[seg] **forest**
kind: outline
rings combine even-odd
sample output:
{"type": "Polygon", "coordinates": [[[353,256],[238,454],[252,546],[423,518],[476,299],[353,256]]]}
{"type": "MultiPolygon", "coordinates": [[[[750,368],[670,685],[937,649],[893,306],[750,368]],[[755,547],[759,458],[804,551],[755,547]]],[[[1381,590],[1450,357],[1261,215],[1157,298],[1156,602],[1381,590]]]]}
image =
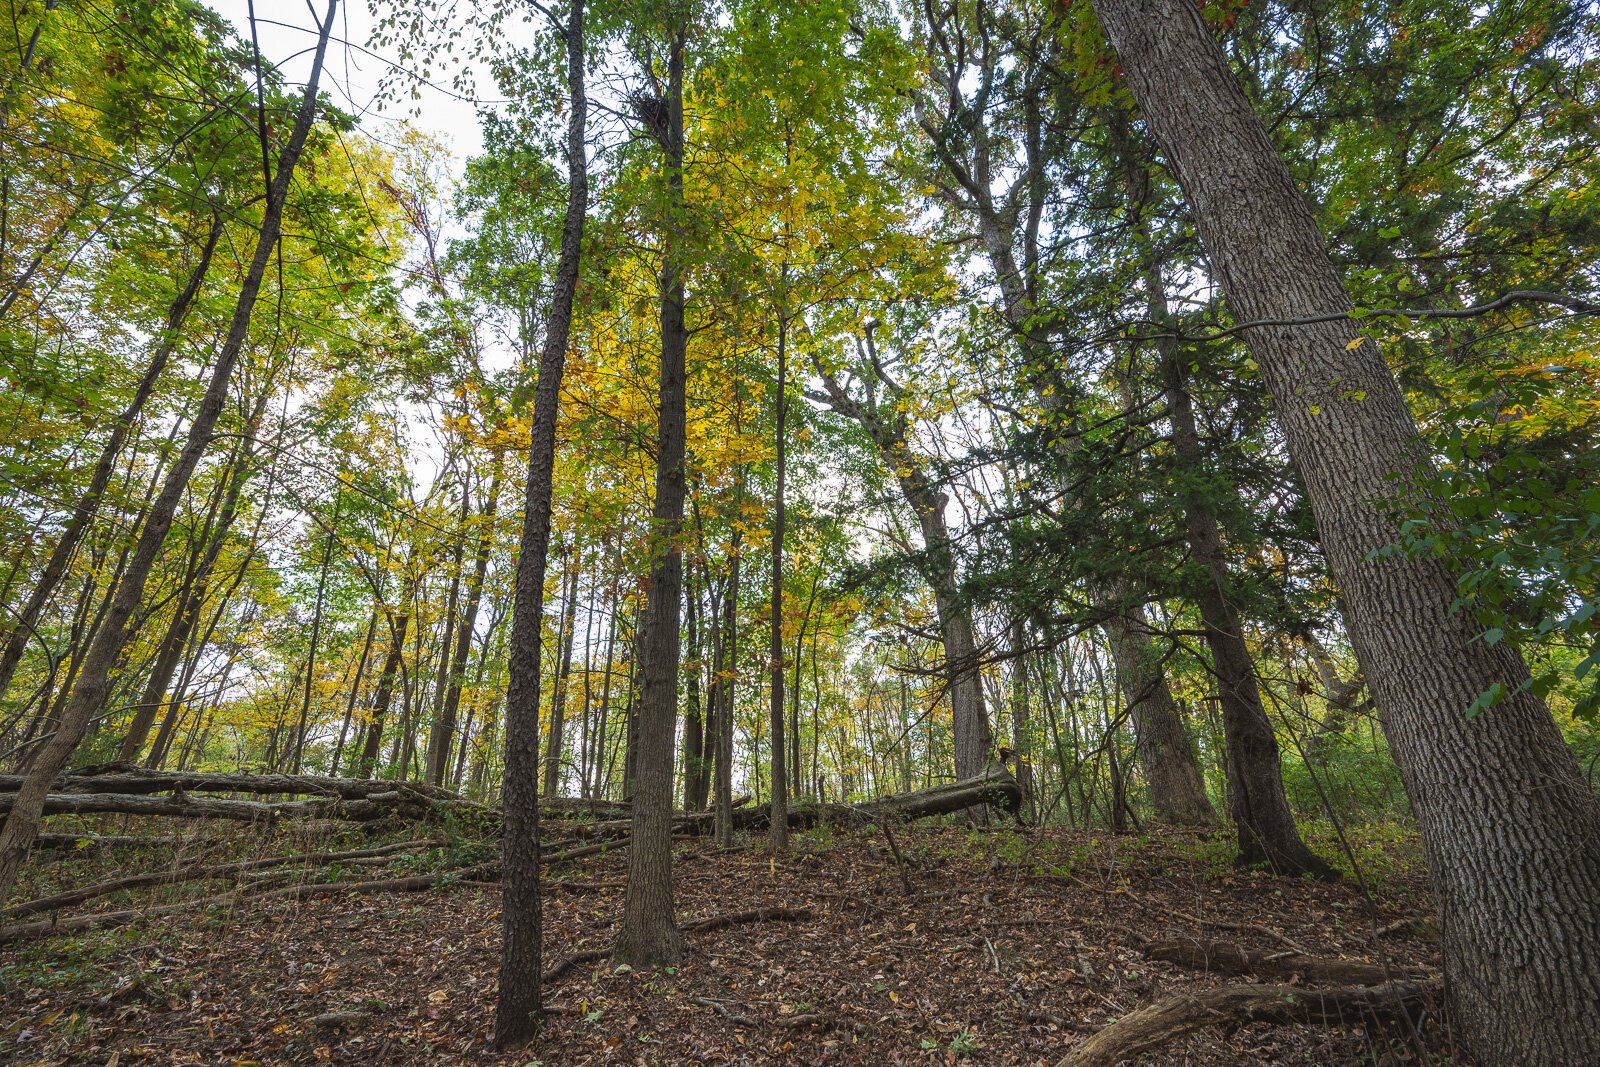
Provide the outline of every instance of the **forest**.
{"type": "Polygon", "coordinates": [[[0,1062],[23,1064],[1230,1064],[1592,1064],[1600,1044],[1600,5],[1546,0],[5,0],[0,72],[0,1062]]]}

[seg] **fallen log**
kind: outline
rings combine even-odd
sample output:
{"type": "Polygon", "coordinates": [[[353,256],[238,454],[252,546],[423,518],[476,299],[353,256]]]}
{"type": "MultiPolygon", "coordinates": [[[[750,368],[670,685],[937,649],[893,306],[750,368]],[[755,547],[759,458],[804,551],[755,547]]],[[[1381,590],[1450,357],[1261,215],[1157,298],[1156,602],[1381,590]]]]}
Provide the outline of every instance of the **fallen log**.
{"type": "Polygon", "coordinates": [[[388,857],[411,850],[443,846],[446,842],[434,840],[416,840],[367,849],[338,852],[319,852],[271,857],[198,867],[190,865],[127,876],[28,901],[0,910],[0,919],[11,920],[62,908],[133,888],[226,878],[250,872],[300,864],[313,865],[388,857]]]}
{"type": "Polygon", "coordinates": [[[1020,809],[1022,792],[1012,773],[1001,763],[993,762],[980,774],[973,777],[920,790],[886,797],[852,806],[852,810],[866,814],[875,819],[891,815],[907,820],[957,813],[979,805],[990,805],[1012,814],[1020,809]]]}
{"type": "MultiPolygon", "coordinates": [[[[215,818],[248,822],[266,821],[282,817],[334,818],[349,821],[370,821],[395,813],[426,815],[433,809],[430,803],[418,803],[399,792],[374,793],[364,798],[347,800],[337,797],[275,802],[196,796],[185,792],[169,796],[108,793],[51,793],[45,798],[43,815],[117,814],[189,818],[215,818]]],[[[14,795],[0,795],[0,817],[8,815],[14,803],[14,795]]]]}
{"type": "Polygon", "coordinates": [[[32,847],[37,850],[87,851],[107,847],[121,846],[137,848],[174,848],[192,843],[196,839],[183,835],[107,835],[85,834],[43,833],[36,838],[32,847]]]}
{"type": "Polygon", "coordinates": [[[1374,985],[1402,978],[1426,977],[1427,970],[1411,967],[1391,967],[1359,961],[1310,956],[1294,951],[1267,953],[1251,950],[1234,943],[1182,938],[1175,940],[1152,942],[1143,949],[1147,957],[1208,972],[1233,975],[1287,976],[1298,975],[1310,981],[1342,982],[1357,985],[1374,985]]]}
{"type": "MultiPolygon", "coordinates": [[[[463,799],[447,790],[418,783],[275,774],[260,775],[157,771],[109,764],[61,776],[44,802],[44,815],[114,814],[219,819],[253,822],[289,817],[365,822],[392,816],[421,819],[450,812],[476,819],[492,830],[501,817],[498,809],[463,799]],[[241,800],[239,796],[302,796],[299,800],[241,800]],[[229,793],[228,798],[197,795],[203,793],[229,793]]],[[[853,805],[796,805],[789,814],[790,826],[803,830],[824,822],[839,826],[860,826],[891,817],[909,820],[956,813],[987,803],[1015,813],[1022,793],[1010,771],[996,762],[976,777],[853,805]]],[[[631,804],[558,799],[539,802],[542,810],[553,818],[578,815],[604,816],[573,831],[584,836],[621,839],[631,832],[631,804]]],[[[674,833],[704,836],[713,830],[712,813],[680,813],[673,817],[674,833]]],[[[770,817],[767,808],[739,807],[734,811],[735,829],[751,832],[765,831],[770,817]]],[[[21,777],[0,775],[0,819],[10,812],[21,777]]]]}
{"type": "Polygon", "coordinates": [[[1114,1067],[1179,1037],[1212,1026],[1252,1023],[1346,1025],[1363,1025],[1393,1023],[1416,1015],[1443,989],[1440,983],[1388,982],[1380,985],[1316,990],[1284,985],[1241,985],[1167,996],[1135,1011],[1102,1028],[1059,1060],[1056,1067],[1114,1067]]]}
{"type": "MultiPolygon", "coordinates": [[[[143,794],[185,792],[304,795],[360,799],[379,794],[398,792],[428,801],[445,801],[472,804],[450,790],[417,782],[343,778],[309,775],[226,773],[161,771],[122,764],[110,764],[64,772],[53,785],[52,792],[80,794],[89,793],[143,794]]],[[[0,794],[17,792],[24,778],[16,775],[0,775],[0,794]]]]}

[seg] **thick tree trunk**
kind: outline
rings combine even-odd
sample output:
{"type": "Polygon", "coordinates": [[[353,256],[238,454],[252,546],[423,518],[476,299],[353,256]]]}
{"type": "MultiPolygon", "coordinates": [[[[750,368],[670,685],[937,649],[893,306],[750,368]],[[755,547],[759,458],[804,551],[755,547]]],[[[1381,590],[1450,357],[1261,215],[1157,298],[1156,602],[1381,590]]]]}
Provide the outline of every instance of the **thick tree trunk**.
{"type": "MultiPolygon", "coordinates": [[[[1201,497],[1191,494],[1184,503],[1184,521],[1192,559],[1207,573],[1195,597],[1213,664],[1226,741],[1230,810],[1238,836],[1238,863],[1245,865],[1267,863],[1278,875],[1334,878],[1332,867],[1305,847],[1288,804],[1274,729],[1261,700],[1253,658],[1245,642],[1242,623],[1231,601],[1231,579],[1216,515],[1201,497]]],[[[1160,346],[1174,450],[1189,475],[1200,477],[1206,464],[1176,345],[1165,339],[1160,346]]],[[[1159,276],[1152,265],[1147,278],[1148,297],[1154,322],[1165,322],[1167,307],[1159,276]]]]}
{"type": "Polygon", "coordinates": [[[30,776],[0,834],[0,902],[7,898],[37,830],[40,810],[50,782],[70,758],[96,710],[109,692],[111,672],[126,646],[129,622],[142,600],[146,583],[191,477],[212,440],[214,428],[228,396],[230,379],[245,342],[254,306],[281,229],[283,210],[290,181],[316,115],[316,90],[338,0],[330,0],[316,47],[307,88],[269,188],[260,235],[244,279],[229,330],[212,372],[211,380],[193,417],[184,446],[148,516],[105,621],[99,631],[53,737],[36,754],[30,776]]]}
{"type": "Polygon", "coordinates": [[[1379,347],[1343,315],[1352,306],[1314,219],[1195,6],[1185,0],[1094,0],[1135,96],[1186,194],[1212,263],[1238,320],[1268,323],[1245,331],[1316,515],[1330,566],[1343,594],[1352,641],[1384,717],[1391,745],[1417,812],[1442,919],[1447,980],[1457,1029],[1482,1062],[1540,1066],[1589,1062],[1600,1042],[1600,832],[1600,811],[1545,704],[1524,689],[1528,669],[1513,648],[1487,645],[1470,613],[1452,611],[1456,584],[1437,559],[1368,558],[1400,540],[1390,505],[1428,465],[1410,413],[1379,347]],[[1472,719],[1464,711],[1481,694],[1500,685],[1511,695],[1472,719]]]}
{"type": "Polygon", "coordinates": [[[686,363],[685,291],[680,246],[673,233],[683,224],[684,108],[684,56],[687,28],[680,26],[669,31],[664,129],[658,131],[666,167],[668,207],[660,282],[661,349],[655,491],[651,533],[651,564],[641,646],[642,663],[632,840],[622,926],[613,949],[614,958],[636,967],[657,967],[675,962],[682,954],[682,936],[675,924],[671,864],[671,804],[680,648],[682,552],[679,540],[685,503],[686,363]]]}
{"type": "Polygon", "coordinates": [[[560,394],[579,273],[588,197],[583,0],[571,0],[565,32],[569,105],[567,137],[568,197],[548,322],[538,369],[510,643],[506,705],[506,759],[503,783],[502,942],[494,1042],[501,1050],[532,1038],[540,1021],[542,932],[539,874],[539,715],[544,586],[547,565],[560,394]]]}
{"type": "Polygon", "coordinates": [[[355,774],[362,777],[371,777],[375,774],[384,731],[384,722],[392,703],[396,679],[402,667],[405,639],[410,623],[410,614],[402,614],[396,618],[390,618],[389,625],[391,636],[390,645],[381,669],[372,712],[368,723],[355,774]]]}

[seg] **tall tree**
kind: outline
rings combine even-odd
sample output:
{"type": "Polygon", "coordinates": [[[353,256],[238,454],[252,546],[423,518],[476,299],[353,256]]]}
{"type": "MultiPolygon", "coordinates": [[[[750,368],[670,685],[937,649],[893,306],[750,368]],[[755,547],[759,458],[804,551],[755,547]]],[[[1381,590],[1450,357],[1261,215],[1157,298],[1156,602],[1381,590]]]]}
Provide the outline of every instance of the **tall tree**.
{"type": "Polygon", "coordinates": [[[637,781],[632,800],[632,837],[622,925],[612,952],[617,960],[640,968],[674,963],[682,953],[682,938],[674,919],[671,863],[672,769],[681,645],[682,528],[685,496],[687,342],[684,243],[679,229],[684,223],[684,72],[688,27],[681,11],[667,31],[666,77],[659,96],[639,99],[641,116],[657,139],[665,166],[666,204],[659,277],[661,358],[659,367],[655,489],[649,542],[650,570],[640,642],[641,686],[638,713],[637,781]]]}
{"type": "Polygon", "coordinates": [[[148,515],[106,617],[99,630],[53,736],[39,749],[0,834],[0,901],[8,897],[20,867],[36,835],[45,797],[57,774],[67,765],[91,718],[107,696],[111,674],[129,638],[128,624],[139,606],[151,571],[191,477],[206,451],[228,395],[232,373],[244,347],[261,284],[278,242],[290,182],[316,117],[318,86],[339,0],[329,0],[318,34],[308,82],[290,134],[280,153],[275,174],[268,165],[270,143],[264,105],[259,109],[259,134],[268,184],[259,238],[244,279],[225,342],[217,356],[205,394],[194,413],[184,445],[148,515]]]}
{"type": "Polygon", "coordinates": [[[1600,917],[1600,809],[1543,701],[1530,692],[1528,669],[1515,649],[1487,639],[1470,614],[1454,610],[1456,583],[1436,557],[1375,558],[1401,539],[1394,508],[1411,497],[1430,464],[1405,401],[1377,343],[1365,337],[1349,314],[1353,306],[1311,212],[1200,13],[1188,0],[1095,0],[1094,5],[1143,114],[1181,185],[1210,257],[1271,393],[1288,446],[1304,478],[1333,574],[1340,585],[1353,643],[1383,715],[1390,743],[1416,809],[1441,914],[1448,988],[1457,1027],[1482,1062],[1551,1065],[1586,1062],[1600,1045],[1600,917]]]}
{"type": "Polygon", "coordinates": [[[502,873],[502,945],[494,1038],[497,1048],[513,1047],[533,1037],[541,1008],[541,904],[539,874],[539,735],[540,675],[545,579],[548,561],[557,425],[588,204],[584,27],[584,0],[572,0],[563,34],[567,57],[568,123],[567,131],[568,201],[536,387],[523,522],[517,567],[506,702],[506,747],[502,799],[504,814],[502,873]]]}

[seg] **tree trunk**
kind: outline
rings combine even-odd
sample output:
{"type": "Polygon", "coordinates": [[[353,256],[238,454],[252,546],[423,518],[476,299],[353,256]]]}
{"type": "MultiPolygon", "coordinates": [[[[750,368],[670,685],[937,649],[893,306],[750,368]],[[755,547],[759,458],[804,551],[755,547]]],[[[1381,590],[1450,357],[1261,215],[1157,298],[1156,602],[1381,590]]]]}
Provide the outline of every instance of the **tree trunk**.
{"type": "MultiPolygon", "coordinates": [[[[738,606],[742,561],[742,535],[736,526],[731,539],[730,571],[723,606],[722,630],[717,661],[717,695],[713,701],[716,724],[715,811],[715,837],[719,848],[732,848],[734,843],[734,819],[733,808],[734,716],[738,669],[738,606]]],[[[742,507],[744,494],[744,471],[742,467],[736,473],[736,515],[742,507]]]]}
{"type": "MultiPolygon", "coordinates": [[[[1268,864],[1275,873],[1288,876],[1336,877],[1331,867],[1303,844],[1283,786],[1280,755],[1274,731],[1261,700],[1253,659],[1244,638],[1242,623],[1231,601],[1231,580],[1216,515],[1201,496],[1191,492],[1183,502],[1185,527],[1192,560],[1207,572],[1195,598],[1213,663],[1224,730],[1230,791],[1230,811],[1238,836],[1238,861],[1241,865],[1268,864]]],[[[1174,450],[1185,471],[1197,480],[1207,466],[1175,343],[1166,338],[1159,343],[1174,450]]],[[[1151,264],[1146,283],[1153,322],[1166,322],[1167,304],[1157,269],[1151,264]]]]}
{"type": "Polygon", "coordinates": [[[30,776],[0,834],[0,902],[7,898],[37,830],[42,805],[49,783],[68,762],[91,718],[108,693],[111,673],[128,640],[128,623],[138,608],[151,570],[191,477],[212,440],[214,427],[228,397],[231,375],[243,349],[256,300],[279,235],[290,181],[316,115],[318,82],[338,0],[330,0],[319,35],[308,83],[293,128],[280,156],[276,175],[270,181],[260,236],[242,284],[238,303],[206,390],[193,417],[182,452],[167,477],[145,523],[108,615],[95,640],[54,735],[36,754],[30,776]]]}
{"type": "Polygon", "coordinates": [[[614,958],[638,968],[670,965],[682,955],[682,938],[674,919],[671,871],[671,809],[673,749],[679,667],[682,553],[679,541],[685,501],[686,361],[685,294],[681,245],[674,237],[683,224],[684,108],[684,54],[688,29],[680,25],[669,30],[664,128],[659,133],[666,168],[668,217],[665,221],[660,289],[661,348],[656,476],[651,535],[651,565],[643,630],[636,789],[634,795],[629,870],[622,926],[613,950],[614,958]]]}
{"type": "MultiPolygon", "coordinates": [[[[701,622],[701,589],[691,580],[686,580],[685,602],[689,668],[685,680],[686,691],[681,766],[683,804],[685,811],[699,811],[704,809],[704,794],[698,786],[704,778],[703,769],[706,764],[706,735],[701,680],[703,628],[701,622]]],[[[689,573],[691,579],[694,574],[692,569],[689,573]]]]}
{"type": "Polygon", "coordinates": [[[433,785],[442,785],[454,741],[457,718],[465,676],[492,548],[494,518],[497,512],[500,487],[500,462],[497,456],[486,503],[480,518],[483,528],[476,555],[465,606],[460,616],[454,645],[447,689],[437,728],[440,738],[437,748],[430,742],[426,781],[433,785]]]}
{"type": "Polygon", "coordinates": [[[1428,466],[1410,412],[1379,347],[1344,317],[1351,303],[1309,210],[1196,8],[1186,0],[1094,0],[1130,85],[1187,196],[1213,266],[1239,321],[1277,321],[1245,332],[1270,392],[1290,451],[1300,469],[1345,606],[1353,644],[1385,720],[1391,746],[1416,809],[1442,919],[1447,982],[1457,1028],[1481,1062],[1539,1066],[1588,1062],[1600,1044],[1600,861],[1600,811],[1545,704],[1525,689],[1528,670],[1514,649],[1481,641],[1481,628],[1468,613],[1452,611],[1456,583],[1437,559],[1368,558],[1400,540],[1390,506],[1428,466]],[[1479,695],[1501,685],[1508,696],[1472,719],[1464,712],[1479,695]]]}
{"type": "Polygon", "coordinates": [[[539,880],[539,715],[544,586],[547,565],[560,394],[579,273],[588,197],[583,0],[572,0],[565,32],[570,108],[567,133],[568,198],[547,328],[540,356],[531,434],[528,475],[516,578],[506,704],[506,759],[503,784],[502,945],[494,1044],[502,1049],[528,1041],[537,1029],[541,1007],[541,902],[539,880]]]}
{"type": "Polygon", "coordinates": [[[777,342],[777,385],[775,403],[775,489],[771,551],[771,582],[769,658],[770,688],[770,752],[771,794],[769,838],[775,852],[788,849],[788,814],[789,780],[786,762],[787,751],[784,691],[784,649],[782,631],[783,592],[783,557],[785,530],[786,435],[785,430],[787,375],[787,318],[780,309],[777,342]]]}
{"type": "Polygon", "coordinates": [[[570,674],[574,642],[579,579],[581,568],[581,551],[575,538],[569,567],[563,583],[565,587],[564,607],[561,626],[558,634],[559,644],[558,660],[553,683],[550,728],[544,767],[543,794],[546,798],[557,796],[562,760],[566,695],[570,674]]]}
{"type": "Polygon", "coordinates": [[[169,307],[165,327],[157,341],[150,362],[126,408],[119,415],[97,461],[88,486],[59,537],[38,580],[16,618],[16,623],[0,656],[0,697],[5,696],[43,609],[58,586],[84,533],[95,517],[116,464],[116,460],[180,340],[181,329],[200,290],[224,227],[222,214],[214,214],[207,239],[185,286],[169,307]]]}
{"type": "Polygon", "coordinates": [[[1115,664],[1118,682],[1130,710],[1139,761],[1143,767],[1157,820],[1174,825],[1208,826],[1216,823],[1216,815],[1207,794],[1194,746],[1170,691],[1154,644],[1141,629],[1145,611],[1139,606],[1127,617],[1119,615],[1102,625],[1115,664]]]}
{"type": "Polygon", "coordinates": [[[388,620],[392,639],[380,673],[379,682],[355,773],[357,777],[373,777],[377,768],[384,728],[384,722],[392,702],[396,678],[402,667],[404,644],[410,621],[409,613],[388,620]]]}

